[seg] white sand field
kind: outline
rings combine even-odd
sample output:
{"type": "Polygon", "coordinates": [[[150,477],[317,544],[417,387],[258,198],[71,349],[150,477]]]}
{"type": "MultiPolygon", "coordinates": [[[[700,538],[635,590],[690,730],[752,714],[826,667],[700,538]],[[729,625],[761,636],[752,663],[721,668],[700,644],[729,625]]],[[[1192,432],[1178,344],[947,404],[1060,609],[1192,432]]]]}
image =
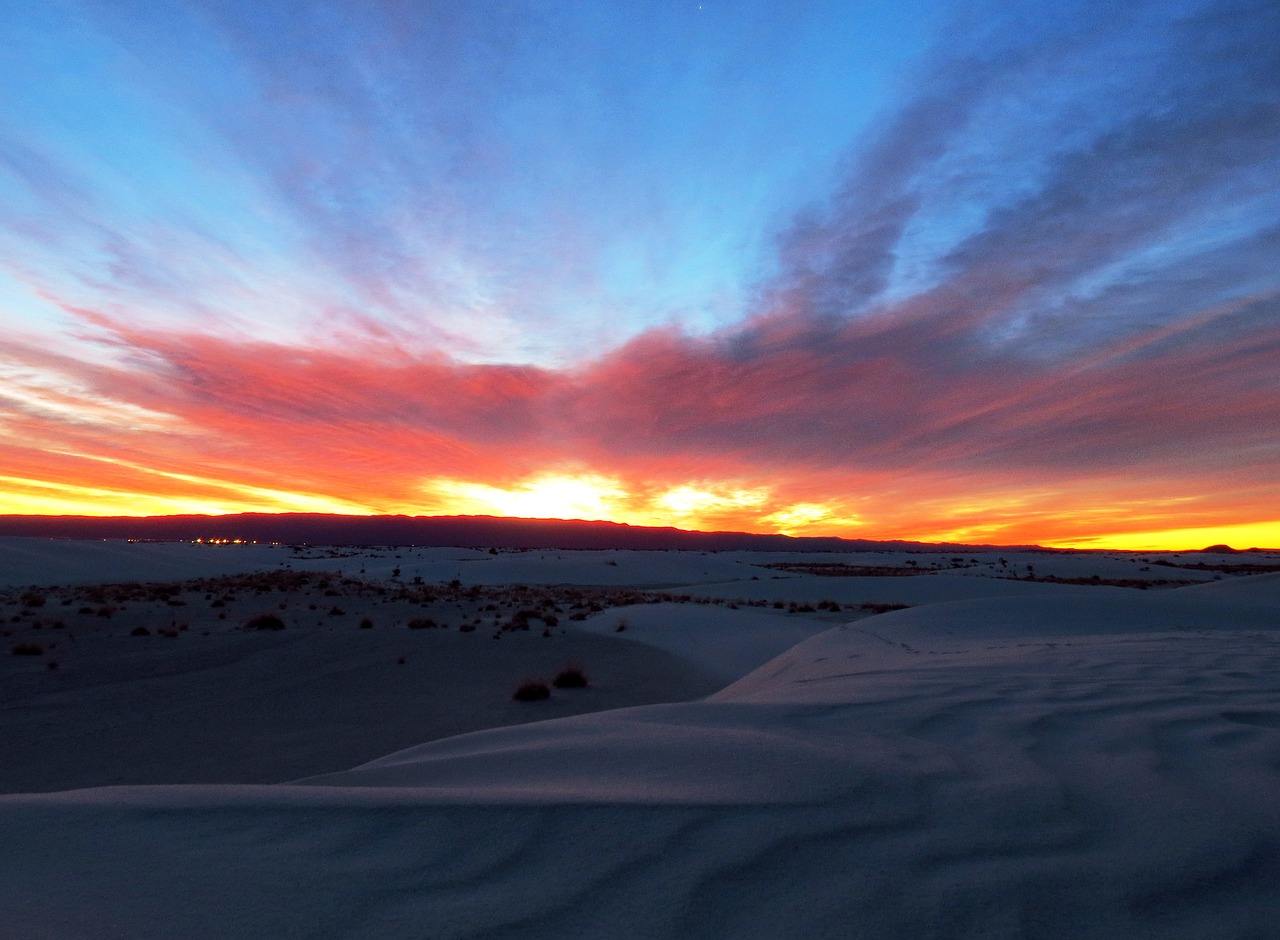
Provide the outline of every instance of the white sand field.
{"type": "Polygon", "coordinates": [[[483,552],[455,549],[295,550],[280,546],[197,546],[0,539],[0,610],[6,651],[0,674],[0,861],[4,938],[93,937],[789,937],[1266,938],[1280,935],[1280,571],[1280,554],[995,553],[806,555],[654,552],[483,552]],[[555,688],[546,701],[512,701],[521,679],[549,679],[572,661],[590,677],[587,689],[555,688]],[[243,629],[269,613],[284,629],[243,629]]]}

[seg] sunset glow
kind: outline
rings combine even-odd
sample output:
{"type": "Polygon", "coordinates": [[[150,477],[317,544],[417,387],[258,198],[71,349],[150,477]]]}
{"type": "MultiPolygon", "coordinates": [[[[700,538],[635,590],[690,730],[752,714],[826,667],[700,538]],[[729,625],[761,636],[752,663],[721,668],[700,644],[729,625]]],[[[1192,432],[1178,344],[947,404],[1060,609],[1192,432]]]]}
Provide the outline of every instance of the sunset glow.
{"type": "Polygon", "coordinates": [[[17,5],[0,24],[6,63],[0,88],[0,513],[122,515],[259,511],[503,515],[792,534],[1135,549],[1280,545],[1280,68],[1280,7],[1218,0],[1109,4],[810,3],[784,16],[774,3],[574,5],[449,5],[190,3],[70,3],[17,5]]]}

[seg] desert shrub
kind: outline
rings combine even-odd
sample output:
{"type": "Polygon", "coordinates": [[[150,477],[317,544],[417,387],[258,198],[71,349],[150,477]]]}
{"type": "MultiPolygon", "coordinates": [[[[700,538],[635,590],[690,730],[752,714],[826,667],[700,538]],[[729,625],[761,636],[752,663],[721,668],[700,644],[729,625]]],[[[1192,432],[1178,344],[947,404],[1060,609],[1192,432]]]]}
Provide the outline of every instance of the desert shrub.
{"type": "Polygon", "coordinates": [[[130,636],[149,636],[151,632],[149,629],[144,626],[137,626],[130,631],[130,636]]]}
{"type": "Polygon", "coordinates": [[[615,628],[615,632],[623,632],[627,629],[628,623],[626,619],[621,619],[618,623],[615,628]]]}
{"type": "Polygon", "coordinates": [[[896,603],[886,603],[868,602],[860,605],[862,609],[874,614],[878,614],[898,610],[905,609],[911,605],[896,603]]]}
{"type": "Polygon", "coordinates": [[[47,669],[50,671],[55,671],[59,668],[59,664],[56,660],[51,660],[47,662],[47,669]]]}
{"type": "Polygon", "coordinates": [[[22,595],[21,600],[22,605],[26,607],[33,608],[43,607],[46,602],[46,598],[44,594],[36,591],[31,591],[22,595]]]}
{"type": "Polygon", "coordinates": [[[252,617],[245,623],[244,628],[248,630],[270,630],[277,631],[285,629],[285,624],[280,618],[273,614],[266,613],[252,617]]]}
{"type": "Polygon", "coordinates": [[[367,617],[362,619],[359,625],[360,629],[373,629],[373,623],[371,619],[367,617]]]}
{"type": "Polygon", "coordinates": [[[517,701],[536,701],[550,698],[551,692],[547,684],[541,680],[526,680],[519,685],[514,692],[512,698],[517,701]]]}
{"type": "Polygon", "coordinates": [[[44,654],[44,649],[40,644],[25,642],[21,642],[12,646],[11,651],[13,656],[40,656],[44,654]]]}
{"type": "Polygon", "coordinates": [[[436,622],[431,618],[422,617],[424,618],[415,618],[410,620],[407,625],[409,629],[413,630],[422,629],[433,629],[437,627],[436,622]]]}
{"type": "Polygon", "coordinates": [[[555,677],[552,682],[553,687],[564,689],[571,688],[586,688],[589,683],[585,670],[580,666],[573,663],[563,668],[555,677]]]}

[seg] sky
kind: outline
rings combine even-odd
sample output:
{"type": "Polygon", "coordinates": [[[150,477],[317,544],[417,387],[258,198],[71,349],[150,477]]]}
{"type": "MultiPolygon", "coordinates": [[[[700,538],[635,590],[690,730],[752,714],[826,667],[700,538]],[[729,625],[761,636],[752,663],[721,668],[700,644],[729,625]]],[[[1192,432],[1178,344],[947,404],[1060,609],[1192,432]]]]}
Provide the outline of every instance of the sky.
{"type": "Polygon", "coordinates": [[[792,534],[1136,549],[1280,544],[1280,4],[1207,0],[1003,2],[548,0],[309,2],[0,0],[0,513],[139,515],[257,511],[512,515],[792,534]]]}

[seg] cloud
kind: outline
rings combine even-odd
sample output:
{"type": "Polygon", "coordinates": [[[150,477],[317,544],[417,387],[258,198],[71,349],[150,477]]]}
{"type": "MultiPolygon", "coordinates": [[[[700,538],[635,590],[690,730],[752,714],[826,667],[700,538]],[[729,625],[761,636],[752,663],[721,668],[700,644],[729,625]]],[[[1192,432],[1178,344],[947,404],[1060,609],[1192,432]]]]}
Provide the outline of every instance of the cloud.
{"type": "MultiPolygon", "coordinates": [[[[99,356],[83,358],[13,345],[4,354],[12,371],[0,418],[34,445],[5,459],[38,480],[38,447],[117,460],[113,474],[134,466],[222,481],[331,497],[358,492],[361,505],[400,511],[449,494],[496,506],[555,502],[763,527],[857,526],[870,534],[973,537],[997,531],[1034,540],[1036,528],[1119,526],[1153,506],[1151,525],[1170,530],[1213,524],[1212,513],[1261,513],[1277,499],[1275,414],[1280,414],[1280,195],[1280,9],[1265,3],[1137,4],[1114,16],[1097,3],[1075,3],[1040,22],[990,15],[920,65],[916,87],[853,144],[838,185],[779,232],[777,268],[735,324],[702,336],[668,326],[602,346],[565,368],[464,362],[447,325],[420,337],[381,311],[440,299],[423,285],[457,258],[456,277],[500,294],[516,286],[484,266],[468,269],[473,235],[437,191],[419,201],[409,191],[436,176],[435,156],[399,153],[398,134],[413,140],[431,116],[397,97],[419,86],[358,68],[390,34],[413,50],[430,37],[356,25],[346,72],[325,73],[326,51],[275,49],[260,29],[213,17],[265,96],[305,97],[296,120],[347,128],[333,151],[307,155],[290,127],[270,128],[268,110],[236,129],[246,151],[255,128],[265,128],[259,160],[275,191],[355,287],[348,293],[278,286],[282,306],[325,327],[290,338],[218,325],[219,304],[180,298],[191,286],[218,282],[209,270],[168,284],[153,265],[164,231],[131,229],[111,253],[114,283],[194,313],[166,330],[119,305],[88,305],[72,290],[60,302],[99,356]],[[444,214],[427,226],[446,248],[456,224],[463,249],[437,256],[412,238],[429,202],[444,214]],[[331,170],[364,146],[374,155],[356,169],[331,170]],[[390,231],[383,210],[402,196],[410,200],[390,231]],[[164,437],[156,425],[191,429],[164,437]]],[[[244,320],[260,319],[271,295],[245,266],[225,291],[244,320]]],[[[203,256],[209,269],[234,267],[231,249],[203,256]]]]}

